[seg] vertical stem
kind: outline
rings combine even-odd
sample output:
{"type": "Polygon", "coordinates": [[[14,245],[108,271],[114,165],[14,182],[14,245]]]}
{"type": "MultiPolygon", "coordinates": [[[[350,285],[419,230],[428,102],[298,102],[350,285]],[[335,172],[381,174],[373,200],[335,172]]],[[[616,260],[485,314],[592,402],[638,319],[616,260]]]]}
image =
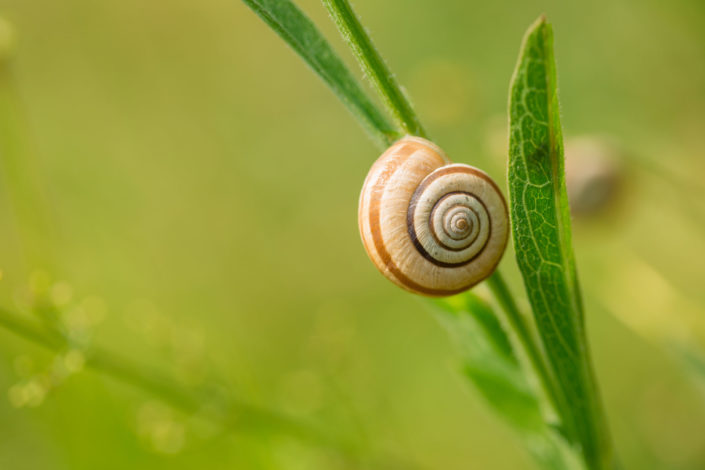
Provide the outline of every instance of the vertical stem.
{"type": "Polygon", "coordinates": [[[426,133],[423,128],[407,97],[391,71],[375,47],[369,35],[365,30],[353,10],[348,0],[322,0],[332,17],[339,31],[350,47],[365,73],[371,80],[375,88],[389,111],[400,126],[406,133],[426,137],[426,133]]]}
{"type": "Polygon", "coordinates": [[[511,328],[517,339],[526,359],[539,381],[539,386],[544,394],[553,410],[559,415],[562,425],[566,424],[565,415],[567,406],[553,375],[547,365],[542,351],[524,318],[509,288],[499,270],[496,270],[486,281],[487,285],[500,306],[504,311],[511,328]]]}

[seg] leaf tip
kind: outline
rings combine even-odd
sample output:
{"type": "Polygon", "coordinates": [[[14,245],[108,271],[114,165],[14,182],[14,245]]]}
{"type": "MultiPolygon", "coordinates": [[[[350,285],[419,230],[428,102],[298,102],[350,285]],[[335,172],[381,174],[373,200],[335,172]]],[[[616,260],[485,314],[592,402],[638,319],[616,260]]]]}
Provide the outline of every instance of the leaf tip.
{"type": "Polygon", "coordinates": [[[532,24],[527,31],[527,36],[528,36],[544,31],[550,31],[552,25],[548,21],[546,14],[542,13],[532,24]]]}
{"type": "Polygon", "coordinates": [[[540,50],[544,50],[551,47],[553,38],[553,32],[551,23],[549,23],[545,14],[541,14],[528,28],[524,36],[522,43],[520,55],[520,63],[522,58],[532,47],[536,47],[540,50]]]}

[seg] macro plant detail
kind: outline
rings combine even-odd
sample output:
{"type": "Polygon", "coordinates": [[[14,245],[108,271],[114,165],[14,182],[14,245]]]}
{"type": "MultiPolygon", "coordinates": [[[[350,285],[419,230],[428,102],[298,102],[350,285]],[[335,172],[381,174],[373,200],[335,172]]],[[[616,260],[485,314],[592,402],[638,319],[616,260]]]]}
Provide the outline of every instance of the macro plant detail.
{"type": "Polygon", "coordinates": [[[499,469],[590,470],[699,470],[705,461],[705,322],[700,260],[705,254],[701,127],[705,120],[705,51],[700,47],[705,7],[678,0],[666,6],[627,0],[568,5],[563,2],[372,2],[341,0],[265,0],[178,2],[157,6],[135,0],[70,0],[66,2],[6,0],[0,8],[0,423],[0,467],[16,470],[169,469],[350,470],[499,469]]]}
{"type": "MultiPolygon", "coordinates": [[[[542,16],[526,33],[511,88],[509,173],[510,209],[516,254],[541,340],[539,346],[500,273],[492,274],[503,253],[508,231],[505,200],[489,175],[466,165],[449,165],[438,145],[422,139],[427,136],[411,105],[347,0],[322,0],[335,23],[396,124],[398,137],[411,133],[391,146],[374,164],[366,180],[360,198],[359,221],[363,243],[374,264],[387,278],[406,290],[430,296],[446,296],[464,291],[486,278],[510,328],[506,334],[495,320],[493,308],[470,293],[464,301],[438,301],[440,309],[457,318],[445,325],[461,345],[478,339],[463,338],[457,316],[470,315],[480,322],[472,333],[486,336],[496,350],[490,357],[465,356],[470,371],[497,354],[505,356],[493,366],[481,365],[494,378],[475,372],[468,375],[492,405],[509,418],[526,437],[529,449],[546,468],[617,469],[617,465],[591,365],[584,331],[582,305],[572,252],[569,212],[563,170],[563,146],[559,114],[551,27],[542,16]],[[497,370],[511,364],[515,377],[497,370]],[[508,401],[498,400],[497,394],[506,396],[508,401]],[[510,343],[520,352],[505,348],[510,343]],[[509,402],[516,408],[507,413],[509,402]],[[517,357],[525,358],[521,368],[517,357]],[[467,177],[460,183],[458,174],[467,177]]],[[[354,102],[361,87],[348,84],[349,93],[327,73],[319,73],[321,55],[338,67],[340,63],[331,59],[329,46],[303,14],[290,1],[243,0],[306,60],[369,130],[370,115],[379,116],[381,112],[361,113],[372,101],[354,102]]],[[[386,124],[369,132],[374,141],[390,131],[386,124]]],[[[351,74],[338,72],[340,82],[349,82],[351,74]]]]}
{"type": "Polygon", "coordinates": [[[516,256],[549,361],[560,381],[564,421],[563,425],[574,433],[590,468],[616,468],[613,453],[594,379],[584,327],[584,315],[571,241],[570,213],[565,185],[562,130],[560,125],[552,29],[542,20],[525,38],[522,56],[514,75],[510,96],[510,116],[509,183],[516,256]]]}

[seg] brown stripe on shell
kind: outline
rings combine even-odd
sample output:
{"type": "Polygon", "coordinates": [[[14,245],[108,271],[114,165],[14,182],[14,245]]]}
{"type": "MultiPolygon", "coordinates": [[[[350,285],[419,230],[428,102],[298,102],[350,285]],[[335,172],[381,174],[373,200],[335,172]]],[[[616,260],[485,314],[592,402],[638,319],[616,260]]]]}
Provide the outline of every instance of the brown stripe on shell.
{"type": "MultiPolygon", "coordinates": [[[[389,148],[378,160],[379,161],[392,154],[402,158],[401,163],[410,157],[417,148],[419,144],[415,142],[410,142],[408,143],[399,141],[396,145],[389,148]]],[[[396,167],[387,166],[377,179],[386,182],[392,174],[396,171],[396,167]]],[[[363,209],[363,197],[368,194],[367,188],[371,182],[366,178],[361,192],[360,211],[363,209]]],[[[376,225],[373,225],[373,219],[369,219],[370,227],[369,226],[370,232],[379,231],[379,220],[376,221],[376,225]]],[[[364,245],[367,246],[366,236],[361,232],[361,237],[364,245]]],[[[361,211],[357,216],[361,219],[363,215],[361,211]]],[[[380,187],[379,183],[376,187],[380,187]]],[[[371,199],[368,195],[367,199],[371,199]]],[[[362,231],[362,226],[360,228],[362,231]]]]}
{"type": "MultiPolygon", "coordinates": [[[[494,181],[484,172],[476,168],[468,166],[451,166],[443,168],[440,168],[431,176],[425,179],[419,186],[416,191],[417,192],[423,191],[429,185],[438,178],[447,174],[457,172],[472,174],[485,180],[491,184],[496,191],[501,194],[501,191],[494,181]]],[[[505,208],[506,210],[506,203],[505,208]]]]}
{"type": "MultiPolygon", "coordinates": [[[[400,158],[388,165],[384,172],[377,180],[375,185],[370,193],[371,197],[369,204],[369,216],[370,232],[378,255],[386,267],[402,286],[413,292],[414,291],[431,296],[444,296],[456,294],[465,291],[474,284],[474,282],[456,289],[445,290],[443,289],[434,289],[418,284],[405,275],[396,265],[392,260],[391,256],[385,247],[380,228],[380,205],[384,187],[387,181],[410,156],[413,152],[408,152],[407,147],[412,147],[412,150],[423,146],[412,141],[404,144],[400,149],[394,151],[395,155],[401,153],[400,158]]],[[[481,174],[485,178],[487,175],[481,174]]]]}
{"type": "MultiPolygon", "coordinates": [[[[498,194],[502,194],[499,188],[492,178],[484,172],[476,168],[468,166],[453,166],[451,167],[440,168],[423,180],[412,196],[411,201],[407,215],[407,228],[412,239],[422,255],[425,251],[416,238],[414,227],[414,218],[412,208],[415,209],[418,198],[423,191],[434,181],[438,178],[447,174],[456,172],[467,173],[481,178],[488,182],[498,194]]],[[[503,196],[501,200],[504,207],[505,217],[506,221],[509,217],[508,210],[503,196]]],[[[486,211],[487,209],[484,202],[471,193],[466,193],[471,195],[482,204],[486,211]]],[[[490,224],[490,237],[487,239],[491,239],[491,226],[490,224]]],[[[490,215],[489,219],[491,224],[492,217],[490,215]]],[[[491,212],[487,211],[488,215],[491,212]]]]}

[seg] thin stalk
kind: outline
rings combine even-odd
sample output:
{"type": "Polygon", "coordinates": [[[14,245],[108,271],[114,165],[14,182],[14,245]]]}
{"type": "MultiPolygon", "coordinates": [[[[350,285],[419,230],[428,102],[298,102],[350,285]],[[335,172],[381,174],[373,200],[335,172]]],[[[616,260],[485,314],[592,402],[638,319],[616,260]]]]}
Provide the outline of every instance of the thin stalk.
{"type": "MultiPolygon", "coordinates": [[[[279,412],[254,405],[205,389],[193,391],[157,370],[131,360],[114,352],[97,347],[92,347],[81,351],[85,357],[85,364],[93,370],[140,389],[187,413],[195,414],[230,432],[241,430],[275,432],[331,451],[352,463],[359,464],[365,462],[375,468],[395,468],[420,469],[418,465],[393,455],[364,456],[358,444],[338,437],[333,433],[293,418],[279,412]]],[[[57,330],[48,330],[27,318],[0,308],[0,327],[53,352],[60,353],[70,348],[70,342],[57,330]]]]}
{"type": "Polygon", "coordinates": [[[299,55],[328,86],[361,123],[374,143],[381,148],[386,148],[390,143],[399,138],[399,130],[392,125],[362,89],[354,77],[313,23],[291,0],[242,0],[249,7],[299,55]]]}
{"type": "Polygon", "coordinates": [[[566,403],[555,380],[548,367],[541,349],[525,320],[513,296],[500,271],[496,270],[486,281],[488,287],[504,312],[507,320],[518,341],[523,353],[539,382],[539,386],[544,394],[553,410],[561,418],[561,424],[565,426],[566,403]]]}
{"type": "Polygon", "coordinates": [[[380,54],[375,47],[370,37],[361,24],[350,4],[347,0],[322,0],[332,17],[339,31],[350,47],[365,73],[370,79],[385,105],[398,124],[406,133],[426,137],[426,134],[409,100],[380,54]]]}
{"type": "Polygon", "coordinates": [[[0,326],[24,338],[48,349],[54,350],[58,350],[63,347],[64,343],[54,334],[48,332],[24,318],[0,308],[0,326]]]}
{"type": "MultiPolygon", "coordinates": [[[[353,444],[336,439],[329,433],[274,411],[265,409],[230,398],[209,396],[207,400],[197,392],[192,392],[174,380],[165,376],[157,371],[134,362],[113,352],[98,348],[89,348],[83,352],[88,367],[153,394],[176,408],[189,413],[199,413],[216,425],[225,426],[229,429],[244,427],[250,429],[264,428],[277,431],[303,441],[330,448],[343,455],[349,457],[354,455],[355,448],[353,444]],[[213,410],[211,404],[221,402],[221,407],[213,410]]],[[[60,353],[68,348],[68,341],[57,333],[46,330],[34,322],[4,309],[0,309],[0,326],[21,337],[56,353],[60,353]]]]}
{"type": "MultiPolygon", "coordinates": [[[[361,446],[352,441],[343,439],[328,431],[273,410],[260,407],[205,388],[193,391],[155,369],[136,362],[114,352],[94,346],[79,351],[84,355],[86,367],[151,394],[181,411],[199,416],[229,432],[241,430],[274,432],[329,450],[352,463],[366,462],[373,468],[385,469],[391,468],[422,469],[418,465],[393,455],[365,456],[361,451],[361,446]]],[[[58,354],[72,348],[72,343],[57,329],[50,329],[25,317],[0,307],[0,327],[26,340],[58,354]]]]}

